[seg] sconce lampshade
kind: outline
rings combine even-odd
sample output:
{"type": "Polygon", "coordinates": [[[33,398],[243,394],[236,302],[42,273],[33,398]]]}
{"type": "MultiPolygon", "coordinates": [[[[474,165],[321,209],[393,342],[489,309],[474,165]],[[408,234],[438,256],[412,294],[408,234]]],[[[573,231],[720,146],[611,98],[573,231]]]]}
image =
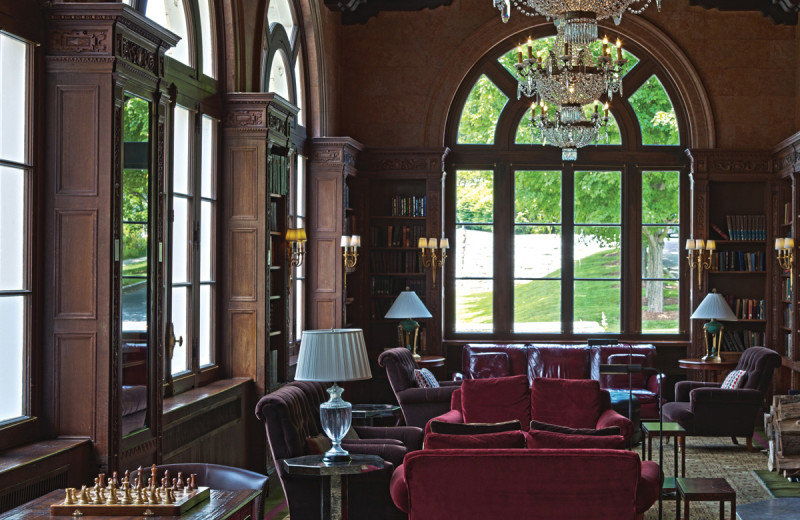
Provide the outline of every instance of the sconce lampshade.
{"type": "Polygon", "coordinates": [[[307,241],[306,233],[304,228],[289,228],[286,232],[286,241],[292,242],[303,241],[307,241]]]}

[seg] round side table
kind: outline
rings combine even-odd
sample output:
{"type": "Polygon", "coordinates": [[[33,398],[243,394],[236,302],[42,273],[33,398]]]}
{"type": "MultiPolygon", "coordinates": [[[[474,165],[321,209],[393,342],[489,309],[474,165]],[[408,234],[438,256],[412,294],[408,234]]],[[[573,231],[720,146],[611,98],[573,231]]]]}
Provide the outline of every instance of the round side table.
{"type": "Polygon", "coordinates": [[[698,358],[679,359],[679,367],[690,370],[698,370],[702,371],[703,380],[708,381],[714,381],[718,382],[721,373],[733,370],[738,365],[738,360],[724,360],[721,362],[709,362],[698,358]]]}
{"type": "Polygon", "coordinates": [[[444,369],[445,363],[445,356],[437,356],[430,355],[426,356],[423,356],[415,361],[420,369],[425,368],[429,369],[436,377],[439,381],[445,379],[445,373],[444,369]]]}

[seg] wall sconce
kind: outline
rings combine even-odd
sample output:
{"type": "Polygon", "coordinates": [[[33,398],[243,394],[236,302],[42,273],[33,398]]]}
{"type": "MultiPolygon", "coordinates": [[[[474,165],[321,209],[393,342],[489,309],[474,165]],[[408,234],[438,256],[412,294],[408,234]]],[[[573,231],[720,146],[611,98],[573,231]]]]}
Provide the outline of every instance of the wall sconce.
{"type": "Polygon", "coordinates": [[[430,268],[432,272],[433,288],[436,289],[436,274],[439,268],[443,266],[447,257],[446,251],[449,247],[449,240],[446,238],[436,239],[438,238],[427,238],[421,237],[418,242],[418,246],[421,250],[422,257],[422,261],[424,268],[430,268]],[[437,249],[440,250],[440,255],[437,256],[437,249]]]}
{"type": "Polygon", "coordinates": [[[361,246],[361,240],[359,235],[354,235],[350,236],[344,235],[341,238],[341,246],[343,249],[344,275],[344,287],[347,288],[347,274],[354,271],[354,269],[357,263],[358,255],[357,249],[361,246]]]}
{"type": "Polygon", "coordinates": [[[790,281],[792,278],[792,270],[794,241],[790,236],[785,238],[776,238],[775,243],[775,249],[777,252],[777,259],[781,268],[784,270],[789,270],[790,274],[790,281]]]}
{"type": "Polygon", "coordinates": [[[303,261],[305,251],[306,233],[304,228],[288,228],[286,232],[287,254],[289,277],[288,291],[291,293],[293,278],[293,268],[301,265],[303,261]]]}
{"type": "Polygon", "coordinates": [[[697,268],[698,278],[698,287],[702,287],[702,274],[704,269],[710,269],[713,252],[716,248],[716,244],[714,240],[705,241],[702,239],[688,239],[686,243],[686,248],[688,252],[687,259],[689,263],[690,269],[697,268]],[[704,251],[708,251],[708,256],[704,258],[704,251]],[[692,255],[694,251],[697,251],[697,256],[692,255]]]}

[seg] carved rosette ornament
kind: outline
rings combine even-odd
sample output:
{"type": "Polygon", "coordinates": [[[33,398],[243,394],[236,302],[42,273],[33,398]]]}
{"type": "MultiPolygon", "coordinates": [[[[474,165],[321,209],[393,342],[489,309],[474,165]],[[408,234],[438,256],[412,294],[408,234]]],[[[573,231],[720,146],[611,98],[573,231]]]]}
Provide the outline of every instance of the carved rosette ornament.
{"type": "Polygon", "coordinates": [[[50,50],[54,53],[93,53],[104,54],[108,53],[107,40],[108,32],[104,30],[93,31],[81,30],[67,30],[65,31],[52,31],[50,35],[50,50]]]}

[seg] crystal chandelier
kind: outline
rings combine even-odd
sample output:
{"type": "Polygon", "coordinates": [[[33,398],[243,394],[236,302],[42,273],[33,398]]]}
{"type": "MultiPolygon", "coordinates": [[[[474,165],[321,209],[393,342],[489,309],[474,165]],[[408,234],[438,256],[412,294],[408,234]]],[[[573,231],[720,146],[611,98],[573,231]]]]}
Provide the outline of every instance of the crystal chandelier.
{"type": "Polygon", "coordinates": [[[616,59],[612,59],[612,47],[606,37],[603,41],[601,56],[595,58],[587,44],[571,44],[563,40],[563,32],[559,29],[554,48],[547,51],[544,57],[533,55],[532,41],[528,39],[527,50],[527,58],[523,58],[523,47],[517,49],[518,59],[514,66],[518,77],[518,100],[522,95],[541,99],[556,105],[585,105],[597,100],[605,93],[612,100],[614,92],[622,94],[622,85],[623,67],[627,62],[622,53],[621,40],[616,41],[616,59]]]}
{"type": "Polygon", "coordinates": [[[548,117],[546,104],[540,102],[541,113],[537,116],[537,103],[532,104],[531,124],[532,134],[538,136],[544,146],[548,144],[562,148],[562,161],[573,161],[577,159],[577,149],[585,146],[600,139],[607,140],[608,104],[605,104],[603,117],[599,112],[599,104],[595,102],[593,115],[587,120],[580,105],[564,105],[559,107],[553,118],[548,117]]]}
{"type": "MultiPolygon", "coordinates": [[[[607,18],[612,18],[615,24],[619,25],[622,15],[626,10],[634,14],[641,14],[650,4],[653,0],[493,0],[494,6],[500,11],[502,22],[507,23],[510,17],[511,6],[512,2],[518,10],[527,16],[543,15],[549,20],[554,20],[557,24],[562,23],[567,26],[566,34],[568,39],[571,43],[584,43],[597,39],[597,21],[607,18]]],[[[661,0],[656,0],[657,9],[661,11],[661,0]]]]}

